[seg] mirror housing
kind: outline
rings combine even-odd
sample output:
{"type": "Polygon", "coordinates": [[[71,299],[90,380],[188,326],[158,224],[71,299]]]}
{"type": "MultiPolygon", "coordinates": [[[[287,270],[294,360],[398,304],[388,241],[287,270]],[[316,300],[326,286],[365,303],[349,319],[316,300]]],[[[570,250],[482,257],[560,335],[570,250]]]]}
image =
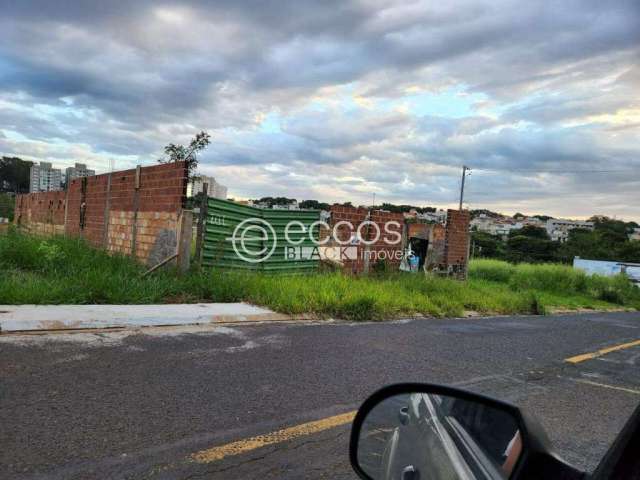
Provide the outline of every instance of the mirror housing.
{"type": "MultiPolygon", "coordinates": [[[[540,424],[533,418],[511,404],[456,388],[441,385],[413,383],[406,383],[387,386],[371,395],[360,407],[353,422],[350,440],[349,456],[353,468],[360,478],[367,480],[384,480],[380,478],[372,478],[359,462],[359,447],[364,424],[371,411],[395,397],[422,395],[435,396],[434,398],[451,398],[458,401],[494,411],[498,411],[514,421],[520,436],[522,448],[509,477],[510,480],[522,480],[548,478],[571,480],[584,478],[585,474],[565,462],[552,452],[549,439],[540,424]]],[[[403,405],[389,417],[401,429],[409,423],[409,413],[403,405]]],[[[421,476],[417,468],[408,463],[402,470],[401,478],[418,480],[421,476]]],[[[397,445],[399,432],[397,428],[389,441],[397,445]]],[[[427,420],[426,424],[432,427],[432,422],[427,420]]]]}

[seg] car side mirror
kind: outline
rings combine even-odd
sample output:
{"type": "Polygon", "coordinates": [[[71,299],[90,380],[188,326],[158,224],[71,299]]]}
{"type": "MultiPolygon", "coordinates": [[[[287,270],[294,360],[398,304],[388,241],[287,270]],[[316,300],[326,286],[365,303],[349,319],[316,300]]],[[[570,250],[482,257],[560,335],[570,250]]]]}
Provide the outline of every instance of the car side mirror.
{"type": "Polygon", "coordinates": [[[353,468],[361,478],[369,480],[427,480],[472,479],[495,480],[539,478],[561,478],[566,479],[583,478],[584,474],[562,461],[550,451],[548,438],[539,425],[514,406],[494,399],[446,386],[423,384],[400,384],[383,388],[365,401],[354,419],[350,443],[350,457],[353,468]]]}

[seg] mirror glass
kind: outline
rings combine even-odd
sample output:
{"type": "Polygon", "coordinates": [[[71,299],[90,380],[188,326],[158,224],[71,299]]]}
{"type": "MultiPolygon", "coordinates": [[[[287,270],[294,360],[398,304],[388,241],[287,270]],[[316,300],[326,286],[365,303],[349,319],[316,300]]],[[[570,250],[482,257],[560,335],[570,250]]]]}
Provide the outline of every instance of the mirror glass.
{"type": "Polygon", "coordinates": [[[361,469],[374,480],[445,480],[468,479],[508,479],[523,449],[517,419],[509,412],[487,404],[453,397],[421,393],[394,395],[385,399],[372,408],[363,422],[358,441],[357,458],[361,469]]]}

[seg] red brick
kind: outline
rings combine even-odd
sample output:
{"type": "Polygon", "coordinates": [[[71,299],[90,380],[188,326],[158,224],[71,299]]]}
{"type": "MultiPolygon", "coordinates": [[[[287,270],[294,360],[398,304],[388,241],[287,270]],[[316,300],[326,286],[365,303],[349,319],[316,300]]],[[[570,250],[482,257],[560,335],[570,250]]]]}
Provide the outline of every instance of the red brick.
{"type": "MultiPolygon", "coordinates": [[[[102,245],[104,233],[104,211],[109,197],[110,211],[133,211],[135,192],[135,168],[87,178],[85,195],[82,191],[82,180],[78,179],[72,181],[67,192],[48,192],[20,195],[16,196],[16,222],[25,225],[33,223],[63,226],[65,218],[65,202],[67,221],[65,232],[70,235],[80,235],[96,246],[102,245]],[[80,229],[80,212],[82,200],[85,204],[85,221],[84,230],[80,229]],[[107,196],[108,175],[111,175],[110,191],[107,196]]],[[[186,190],[187,171],[184,162],[179,163],[161,164],[141,168],[140,187],[138,194],[139,212],[160,212],[177,213],[181,210],[186,190]]],[[[161,220],[151,228],[155,233],[151,236],[147,235],[146,243],[152,245],[158,230],[174,225],[173,220],[161,220]]],[[[127,232],[126,245],[121,247],[110,246],[110,250],[130,253],[130,236],[127,232]]],[[[131,219],[127,217],[128,226],[121,226],[129,233],[131,219]]],[[[119,229],[121,225],[110,225],[110,232],[119,229]]],[[[139,253],[138,258],[146,258],[147,253],[139,253]]]]}

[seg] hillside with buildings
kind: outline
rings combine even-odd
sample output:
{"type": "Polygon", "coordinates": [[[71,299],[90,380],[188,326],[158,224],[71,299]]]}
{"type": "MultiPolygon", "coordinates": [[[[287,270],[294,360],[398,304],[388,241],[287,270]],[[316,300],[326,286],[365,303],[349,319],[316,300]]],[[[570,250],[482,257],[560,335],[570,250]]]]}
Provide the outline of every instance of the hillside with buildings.
{"type": "Polygon", "coordinates": [[[471,221],[472,232],[470,250],[473,257],[498,258],[513,262],[559,262],[570,263],[577,257],[599,260],[640,263],[640,228],[636,222],[627,222],[602,216],[593,216],[587,221],[549,218],[545,220],[535,217],[496,217],[478,216],[471,221]]]}
{"type": "Polygon", "coordinates": [[[472,231],[484,232],[495,236],[506,237],[513,231],[521,230],[525,227],[535,227],[545,229],[550,240],[554,241],[563,242],[568,240],[570,230],[579,229],[592,231],[595,225],[593,221],[549,218],[546,221],[536,216],[532,217],[524,216],[502,216],[496,217],[483,213],[470,220],[470,223],[472,231]]]}

